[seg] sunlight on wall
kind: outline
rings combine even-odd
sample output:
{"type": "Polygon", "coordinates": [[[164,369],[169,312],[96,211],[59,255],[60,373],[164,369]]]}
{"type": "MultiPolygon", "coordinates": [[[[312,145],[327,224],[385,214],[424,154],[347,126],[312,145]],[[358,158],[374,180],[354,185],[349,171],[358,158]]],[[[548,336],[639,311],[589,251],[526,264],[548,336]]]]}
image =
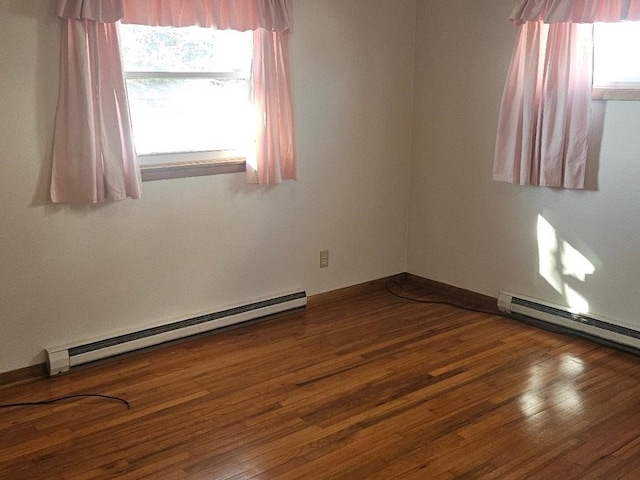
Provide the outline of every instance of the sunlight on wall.
{"type": "Polygon", "coordinates": [[[561,260],[563,269],[562,273],[573,277],[585,283],[586,276],[595,273],[595,267],[587,258],[565,241],[562,241],[562,249],[561,260]]]}
{"type": "Polygon", "coordinates": [[[559,268],[557,264],[559,247],[557,235],[555,230],[540,214],[538,217],[537,230],[539,257],[539,274],[559,293],[564,294],[564,288],[559,268]]]}
{"type": "Polygon", "coordinates": [[[567,242],[559,238],[556,230],[542,215],[538,215],[537,230],[539,257],[539,273],[564,299],[572,312],[577,313],[589,313],[589,302],[578,292],[567,282],[572,278],[584,283],[587,275],[595,273],[595,267],[583,254],[567,242]]]}

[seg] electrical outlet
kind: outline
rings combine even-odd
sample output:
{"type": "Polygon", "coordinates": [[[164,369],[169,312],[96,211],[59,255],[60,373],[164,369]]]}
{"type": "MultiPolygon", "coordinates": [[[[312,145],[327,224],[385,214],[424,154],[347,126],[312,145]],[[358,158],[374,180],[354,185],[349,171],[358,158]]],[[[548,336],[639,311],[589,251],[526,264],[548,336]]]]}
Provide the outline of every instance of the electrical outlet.
{"type": "Polygon", "coordinates": [[[329,267],[329,250],[324,250],[320,251],[320,268],[324,268],[329,267]]]}

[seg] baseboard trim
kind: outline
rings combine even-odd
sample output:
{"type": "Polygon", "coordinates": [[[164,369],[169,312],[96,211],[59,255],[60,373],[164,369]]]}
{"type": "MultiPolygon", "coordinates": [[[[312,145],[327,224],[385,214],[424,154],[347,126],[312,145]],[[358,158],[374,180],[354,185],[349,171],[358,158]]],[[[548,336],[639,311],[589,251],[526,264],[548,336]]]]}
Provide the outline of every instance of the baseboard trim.
{"type": "Polygon", "coordinates": [[[0,373],[0,388],[7,386],[47,377],[47,368],[45,363],[41,363],[16,370],[0,373]]]}

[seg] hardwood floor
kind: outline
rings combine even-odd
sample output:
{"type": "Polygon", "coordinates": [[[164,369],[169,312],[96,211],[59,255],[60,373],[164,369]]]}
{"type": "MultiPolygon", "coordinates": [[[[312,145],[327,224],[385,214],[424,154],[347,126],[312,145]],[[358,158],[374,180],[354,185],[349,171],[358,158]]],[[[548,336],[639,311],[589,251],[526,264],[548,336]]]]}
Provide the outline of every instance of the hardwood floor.
{"type": "MultiPolygon", "coordinates": [[[[0,403],[40,400],[77,393],[97,393],[124,397],[132,404],[130,409],[118,402],[94,398],[71,400],[50,405],[0,409],[0,478],[5,479],[300,479],[455,479],[639,479],[640,475],[640,358],[583,340],[540,330],[500,316],[466,311],[442,304],[430,305],[401,300],[382,290],[313,304],[304,311],[79,370],[59,377],[0,387],[0,403]]],[[[427,293],[416,287],[404,292],[416,296],[427,293]]]]}

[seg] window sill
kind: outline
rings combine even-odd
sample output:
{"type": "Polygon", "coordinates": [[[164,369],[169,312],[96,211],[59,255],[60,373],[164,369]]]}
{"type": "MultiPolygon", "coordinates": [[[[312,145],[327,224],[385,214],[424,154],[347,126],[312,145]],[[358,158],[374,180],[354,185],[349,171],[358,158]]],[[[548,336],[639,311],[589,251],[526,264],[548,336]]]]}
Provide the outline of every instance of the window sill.
{"type": "Polygon", "coordinates": [[[242,172],[246,172],[246,163],[244,158],[230,158],[226,159],[221,159],[198,161],[140,165],[142,181],[150,181],[199,176],[213,175],[242,172]]]}
{"type": "Polygon", "coordinates": [[[598,88],[593,88],[592,93],[592,98],[595,100],[611,100],[634,101],[640,101],[640,89],[636,88],[610,88],[612,87],[604,88],[600,87],[598,88]]]}

